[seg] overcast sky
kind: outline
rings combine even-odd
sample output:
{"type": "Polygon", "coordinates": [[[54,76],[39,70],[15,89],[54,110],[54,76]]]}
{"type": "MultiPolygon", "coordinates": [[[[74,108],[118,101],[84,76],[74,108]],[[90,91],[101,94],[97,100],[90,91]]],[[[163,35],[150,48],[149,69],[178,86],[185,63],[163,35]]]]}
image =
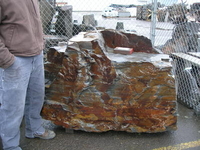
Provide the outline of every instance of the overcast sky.
{"type": "MultiPolygon", "coordinates": [[[[59,1],[64,2],[68,2],[68,4],[73,6],[73,10],[75,11],[80,10],[84,11],[83,10],[91,11],[98,10],[96,11],[102,10],[106,7],[107,7],[111,4],[133,4],[137,5],[140,4],[140,1],[147,1],[147,3],[151,3],[153,1],[151,0],[57,0],[57,2],[59,1]]],[[[161,4],[170,5],[174,4],[175,3],[183,1],[181,0],[157,0],[157,2],[161,2],[161,4]]],[[[184,2],[186,1],[190,3],[197,1],[197,2],[200,0],[183,0],[184,2]]]]}

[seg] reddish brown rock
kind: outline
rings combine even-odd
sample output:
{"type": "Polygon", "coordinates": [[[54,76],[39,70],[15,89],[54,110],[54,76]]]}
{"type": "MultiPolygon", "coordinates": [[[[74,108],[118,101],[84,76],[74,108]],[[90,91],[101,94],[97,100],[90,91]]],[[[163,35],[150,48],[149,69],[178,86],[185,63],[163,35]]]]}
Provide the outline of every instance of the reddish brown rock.
{"type": "Polygon", "coordinates": [[[143,36],[139,36],[135,34],[126,33],[120,32],[116,30],[112,30],[110,29],[108,30],[101,31],[103,37],[105,41],[105,44],[109,47],[113,48],[118,47],[122,47],[133,48],[134,50],[134,52],[138,52],[155,53],[159,53],[153,49],[151,41],[147,38],[143,36]]]}
{"type": "Polygon", "coordinates": [[[144,53],[134,53],[131,55],[114,54],[110,48],[108,52],[104,52],[99,45],[100,42],[95,38],[90,41],[83,38],[76,43],[69,45],[66,52],[59,52],[54,49],[50,49],[47,55],[48,61],[45,65],[46,77],[51,83],[46,90],[46,100],[42,112],[43,117],[52,121],[57,125],[76,130],[82,130],[90,132],[103,132],[111,130],[133,132],[161,132],[169,130],[175,130],[177,121],[176,110],[176,98],[174,80],[171,75],[171,66],[170,62],[162,61],[161,58],[165,58],[169,55],[144,53]]]}

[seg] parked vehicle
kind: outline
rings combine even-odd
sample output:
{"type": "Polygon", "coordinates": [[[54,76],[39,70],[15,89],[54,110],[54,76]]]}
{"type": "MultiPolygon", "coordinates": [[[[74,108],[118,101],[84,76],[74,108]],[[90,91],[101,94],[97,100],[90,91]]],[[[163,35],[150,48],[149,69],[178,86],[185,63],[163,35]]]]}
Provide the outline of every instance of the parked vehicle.
{"type": "Polygon", "coordinates": [[[118,11],[116,11],[116,9],[112,7],[108,7],[104,9],[102,15],[104,17],[118,17],[118,11]]]}
{"type": "Polygon", "coordinates": [[[135,5],[125,5],[115,4],[111,4],[110,6],[105,8],[102,13],[102,16],[105,17],[135,17],[136,15],[136,13],[137,9],[135,5]]]}

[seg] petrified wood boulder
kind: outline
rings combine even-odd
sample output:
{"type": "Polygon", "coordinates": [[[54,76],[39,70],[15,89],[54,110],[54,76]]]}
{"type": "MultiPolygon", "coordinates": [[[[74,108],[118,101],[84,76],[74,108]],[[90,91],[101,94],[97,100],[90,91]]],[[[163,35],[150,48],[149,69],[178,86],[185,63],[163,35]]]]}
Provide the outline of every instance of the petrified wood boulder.
{"type": "MultiPolygon", "coordinates": [[[[112,48],[107,47],[107,52],[102,50],[102,43],[91,35],[90,38],[78,38],[77,42],[70,44],[65,52],[60,52],[53,48],[50,49],[47,55],[48,62],[45,64],[46,78],[51,82],[46,91],[46,100],[42,112],[42,116],[46,119],[50,120],[57,125],[76,130],[82,130],[90,132],[102,132],[111,130],[133,132],[161,132],[176,129],[177,116],[176,115],[176,100],[174,80],[171,74],[171,64],[167,60],[169,55],[135,52],[130,55],[114,54],[112,48]]],[[[105,46],[108,46],[105,41],[105,46]]]]}

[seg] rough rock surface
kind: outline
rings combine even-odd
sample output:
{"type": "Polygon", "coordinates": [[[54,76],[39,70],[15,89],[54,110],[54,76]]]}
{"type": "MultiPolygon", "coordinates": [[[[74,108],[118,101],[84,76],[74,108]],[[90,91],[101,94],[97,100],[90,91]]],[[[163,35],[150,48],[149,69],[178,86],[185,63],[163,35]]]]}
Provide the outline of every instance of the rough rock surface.
{"type": "Polygon", "coordinates": [[[135,52],[155,53],[159,53],[153,49],[152,46],[151,41],[147,38],[143,36],[139,36],[135,34],[134,34],[119,32],[116,30],[105,30],[101,32],[105,42],[107,46],[112,48],[119,47],[124,47],[133,48],[135,52]]]}
{"type": "Polygon", "coordinates": [[[83,130],[89,132],[103,132],[111,130],[133,132],[146,132],[150,133],[161,132],[169,130],[175,130],[177,121],[176,110],[176,98],[174,80],[171,74],[171,65],[168,61],[168,55],[160,54],[155,54],[136,52],[130,55],[113,54],[113,48],[109,47],[106,43],[94,38],[93,34],[88,34],[86,36],[91,38],[85,38],[85,35],[81,38],[76,39],[74,43],[70,43],[66,51],[62,52],[53,48],[50,49],[47,55],[48,62],[45,63],[46,78],[50,84],[49,85],[46,91],[46,100],[42,112],[42,116],[46,119],[50,120],[57,125],[76,130],[83,130]],[[105,52],[102,48],[102,43],[107,47],[105,52]]]}

